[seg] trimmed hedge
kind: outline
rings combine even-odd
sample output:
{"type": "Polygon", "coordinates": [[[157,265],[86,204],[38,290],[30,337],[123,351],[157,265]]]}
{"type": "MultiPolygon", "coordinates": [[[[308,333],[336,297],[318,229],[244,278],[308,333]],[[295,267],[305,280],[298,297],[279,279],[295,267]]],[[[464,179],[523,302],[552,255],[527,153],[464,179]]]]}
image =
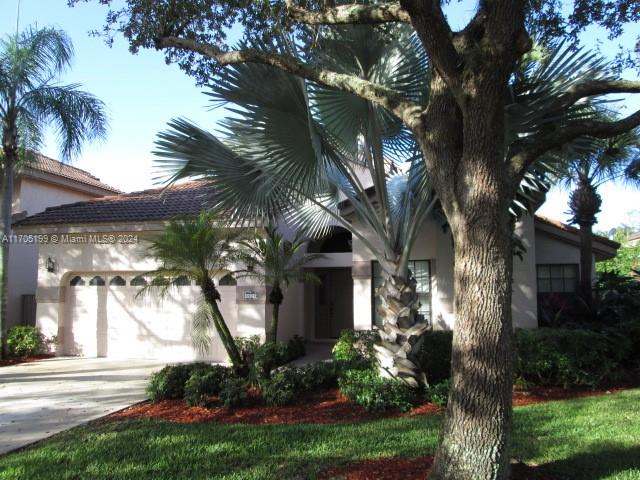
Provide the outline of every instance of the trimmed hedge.
{"type": "Polygon", "coordinates": [[[157,402],[168,399],[179,399],[184,398],[185,390],[185,385],[195,370],[201,370],[212,367],[209,364],[198,362],[196,363],[172,365],[167,365],[159,371],[151,374],[150,378],[145,390],[149,398],[153,402],[157,402]]]}
{"type": "Polygon", "coordinates": [[[213,365],[206,368],[199,368],[195,369],[185,384],[184,389],[184,396],[186,403],[190,406],[205,406],[208,402],[209,397],[218,395],[225,380],[232,377],[233,375],[229,368],[218,365],[213,365]]]}
{"type": "Polygon", "coordinates": [[[401,411],[406,411],[412,408],[415,397],[415,391],[400,380],[381,378],[376,370],[348,370],[340,377],[338,381],[341,393],[350,400],[362,406],[369,411],[376,411],[392,409],[397,409],[401,411]]]}

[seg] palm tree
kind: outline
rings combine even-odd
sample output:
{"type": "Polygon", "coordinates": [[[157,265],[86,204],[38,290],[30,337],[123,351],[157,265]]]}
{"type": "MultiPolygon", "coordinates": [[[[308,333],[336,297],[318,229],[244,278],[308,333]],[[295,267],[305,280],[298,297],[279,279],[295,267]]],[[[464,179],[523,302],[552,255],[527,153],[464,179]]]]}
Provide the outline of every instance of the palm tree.
{"type": "Polygon", "coordinates": [[[597,190],[603,183],[621,180],[633,185],[640,186],[640,135],[636,129],[619,136],[602,140],[594,140],[594,147],[584,154],[568,159],[560,173],[560,179],[568,187],[573,186],[569,201],[569,207],[572,215],[571,222],[578,225],[580,230],[580,277],[579,290],[581,298],[591,310],[593,306],[592,279],[592,227],[596,223],[601,204],[601,198],[597,190]]]}
{"type": "MultiPolygon", "coordinates": [[[[28,161],[27,151],[37,149],[41,144],[44,129],[51,124],[55,127],[60,143],[62,160],[67,161],[80,152],[83,144],[87,141],[105,137],[107,122],[103,103],[92,95],[79,89],[79,84],[64,85],[57,83],[60,76],[70,65],[73,54],[73,47],[70,39],[63,31],[47,28],[37,30],[28,29],[21,33],[7,36],[0,40],[0,120],[2,124],[2,236],[11,234],[11,213],[14,173],[20,161],[28,161]]],[[[9,242],[3,242],[1,251],[2,259],[2,284],[0,290],[0,333],[3,346],[6,321],[8,250],[9,242]]]]}
{"type": "MultiPolygon", "coordinates": [[[[401,378],[412,386],[426,381],[416,365],[415,355],[421,347],[421,334],[431,326],[418,315],[419,303],[415,279],[407,266],[419,227],[429,219],[443,220],[412,134],[394,117],[380,107],[353,95],[308,84],[293,76],[260,64],[237,64],[223,69],[210,94],[219,104],[230,104],[231,116],[222,122],[225,136],[222,140],[183,119],[172,120],[169,130],[158,135],[157,164],[169,182],[195,175],[209,180],[216,194],[216,207],[232,213],[238,222],[281,215],[295,226],[311,233],[324,232],[329,225],[340,225],[352,233],[376,258],[386,278],[376,293],[380,299],[380,340],[375,347],[381,376],[401,378]]],[[[304,45],[299,51],[334,70],[367,78],[417,99],[427,91],[427,60],[418,40],[403,27],[395,29],[353,26],[323,31],[313,38],[313,45],[304,45]]],[[[588,66],[592,64],[579,53],[554,55],[545,61],[523,64],[523,75],[513,80],[513,102],[505,113],[511,148],[517,148],[538,125],[564,117],[551,107],[559,87],[568,85],[554,78],[567,71],[566,64],[578,60],[588,66]]],[[[548,156],[530,168],[511,207],[515,219],[538,207],[548,187],[548,176],[557,158],[548,156]]],[[[275,47],[302,56],[290,42],[282,40],[275,47]]]]}
{"type": "Polygon", "coordinates": [[[272,306],[272,315],[271,326],[267,335],[267,341],[274,343],[277,341],[279,310],[284,298],[284,290],[293,282],[299,281],[319,283],[319,278],[311,272],[304,272],[303,267],[310,262],[323,256],[319,254],[304,254],[303,250],[308,241],[303,235],[301,231],[297,232],[292,240],[286,240],[274,226],[267,226],[265,229],[266,237],[257,232],[254,237],[248,240],[241,241],[240,245],[246,249],[246,253],[243,257],[243,263],[248,265],[248,269],[238,271],[239,276],[255,278],[270,288],[269,302],[272,306]]]}
{"type": "Polygon", "coordinates": [[[162,234],[152,239],[147,254],[161,265],[155,270],[147,273],[152,279],[138,294],[143,294],[152,289],[158,289],[161,296],[165,295],[171,287],[182,285],[186,278],[199,285],[203,301],[199,306],[193,318],[192,339],[194,346],[203,354],[207,352],[212,340],[209,334],[211,325],[213,325],[235,369],[242,368],[241,355],[218,306],[221,297],[213,279],[228,270],[239,258],[233,244],[242,239],[242,235],[238,230],[221,227],[216,216],[211,213],[204,212],[195,218],[171,221],[162,234]]]}

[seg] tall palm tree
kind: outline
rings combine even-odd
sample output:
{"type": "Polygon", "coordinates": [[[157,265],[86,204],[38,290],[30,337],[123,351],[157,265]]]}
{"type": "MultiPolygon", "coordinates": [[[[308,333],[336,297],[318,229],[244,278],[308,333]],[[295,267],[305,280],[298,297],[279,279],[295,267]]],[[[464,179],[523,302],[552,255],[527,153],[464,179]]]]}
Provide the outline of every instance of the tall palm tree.
{"type": "Polygon", "coordinates": [[[319,254],[304,254],[304,248],[308,241],[303,235],[301,231],[297,232],[292,240],[286,240],[274,226],[267,226],[265,230],[266,236],[258,233],[248,240],[241,241],[240,245],[246,249],[246,253],[243,257],[243,263],[249,266],[246,270],[238,271],[239,276],[255,278],[270,288],[268,300],[272,307],[272,314],[271,325],[267,335],[267,341],[276,343],[280,306],[284,299],[284,290],[293,282],[319,282],[319,278],[311,272],[304,272],[303,267],[314,260],[323,257],[319,254]]]}
{"type": "MultiPolygon", "coordinates": [[[[69,67],[73,56],[73,46],[68,36],[62,31],[49,28],[30,29],[0,39],[0,120],[2,124],[2,236],[10,234],[13,185],[15,170],[21,160],[28,160],[24,154],[30,150],[36,150],[41,145],[44,129],[53,124],[58,135],[63,160],[69,160],[81,151],[84,142],[105,136],[107,122],[103,103],[92,95],[79,89],[79,84],[58,84],[59,77],[69,67]]],[[[3,242],[1,251],[2,259],[2,269],[0,295],[0,334],[3,345],[5,336],[7,291],[8,242],[3,242]]]]}
{"type": "Polygon", "coordinates": [[[157,289],[162,297],[173,287],[183,285],[185,278],[194,281],[200,288],[202,300],[193,318],[192,331],[192,343],[203,354],[207,352],[211,344],[210,329],[213,325],[235,369],[242,368],[241,355],[218,306],[221,296],[215,284],[214,278],[228,271],[240,258],[234,245],[243,238],[239,230],[222,227],[218,218],[212,212],[203,212],[198,217],[181,220],[172,220],[161,234],[151,240],[147,254],[161,265],[156,269],[145,274],[153,279],[142,288],[139,295],[157,289]]]}
{"type": "MultiPolygon", "coordinates": [[[[379,263],[386,279],[378,290],[381,340],[375,347],[381,375],[401,378],[413,386],[426,381],[416,365],[415,355],[421,347],[421,334],[431,326],[418,315],[419,303],[415,279],[407,266],[420,226],[429,219],[443,221],[412,134],[398,120],[383,109],[353,95],[311,85],[295,77],[263,65],[241,64],[225,67],[209,93],[215,102],[228,105],[233,115],[222,122],[224,128],[222,140],[183,119],[172,120],[169,130],[158,135],[157,166],[164,171],[169,182],[185,177],[200,176],[208,179],[216,193],[217,208],[232,212],[238,222],[281,214],[293,225],[313,233],[323,232],[331,223],[344,227],[367,248],[379,263]]],[[[365,26],[352,26],[322,31],[299,50],[283,39],[275,46],[292,54],[306,55],[318,63],[330,65],[331,69],[361,76],[417,99],[427,91],[427,60],[419,42],[404,27],[379,29],[365,26]]],[[[523,75],[513,80],[513,102],[504,114],[512,148],[517,148],[538,125],[563,116],[551,108],[558,89],[569,82],[556,79],[563,73],[587,70],[594,62],[580,53],[567,56],[564,52],[544,62],[530,62],[523,66],[523,75]]],[[[550,155],[530,168],[511,207],[515,218],[537,208],[548,186],[548,175],[557,159],[550,155]]]]}
{"type": "Polygon", "coordinates": [[[622,135],[607,139],[594,141],[595,147],[584,154],[568,159],[560,173],[560,179],[568,187],[573,186],[569,201],[569,207],[572,215],[571,222],[578,225],[580,230],[580,274],[579,291],[582,299],[588,307],[593,308],[592,232],[592,228],[596,221],[602,202],[597,188],[608,182],[623,181],[631,185],[640,186],[640,133],[635,129],[622,135]]]}

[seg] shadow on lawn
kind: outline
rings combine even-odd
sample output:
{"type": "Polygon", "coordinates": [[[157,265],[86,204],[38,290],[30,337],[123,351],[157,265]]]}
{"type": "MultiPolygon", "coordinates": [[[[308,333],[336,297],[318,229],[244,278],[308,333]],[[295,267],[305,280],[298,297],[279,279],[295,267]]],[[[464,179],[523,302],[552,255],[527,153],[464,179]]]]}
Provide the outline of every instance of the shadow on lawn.
{"type": "Polygon", "coordinates": [[[536,468],[547,477],[556,480],[597,480],[626,472],[631,473],[632,470],[636,476],[627,478],[640,478],[640,445],[630,447],[610,443],[592,445],[588,450],[568,458],[543,464],[536,468]]]}

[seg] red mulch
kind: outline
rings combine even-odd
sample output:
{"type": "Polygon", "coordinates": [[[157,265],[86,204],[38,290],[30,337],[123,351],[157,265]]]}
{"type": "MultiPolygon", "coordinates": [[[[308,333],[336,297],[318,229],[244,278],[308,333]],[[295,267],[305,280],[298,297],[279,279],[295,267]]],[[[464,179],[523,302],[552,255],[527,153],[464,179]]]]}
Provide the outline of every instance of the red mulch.
{"type": "MultiPolygon", "coordinates": [[[[433,457],[428,456],[420,457],[398,457],[367,460],[338,467],[332,467],[323,471],[319,476],[320,480],[424,480],[428,479],[428,470],[433,462],[433,457]]],[[[552,480],[546,475],[537,467],[532,467],[522,463],[516,463],[511,466],[512,471],[511,478],[515,480],[552,480]]]]}
{"type": "Polygon", "coordinates": [[[6,359],[0,359],[0,367],[2,367],[24,363],[29,363],[44,359],[51,358],[55,356],[54,354],[43,354],[39,355],[21,357],[18,357],[6,359]]]}
{"type": "MultiPolygon", "coordinates": [[[[419,405],[410,411],[405,413],[391,411],[383,412],[369,412],[360,406],[351,403],[336,389],[304,394],[296,404],[280,407],[271,407],[260,405],[257,391],[250,392],[249,406],[230,410],[215,404],[216,397],[212,397],[212,407],[188,407],[183,400],[167,400],[156,403],[146,402],[139,403],[111,415],[110,419],[149,418],[162,419],[178,423],[199,423],[204,422],[258,424],[299,424],[303,423],[322,424],[347,423],[401,416],[431,415],[442,412],[443,408],[430,403],[419,405]]],[[[620,392],[622,388],[607,390],[567,390],[560,388],[535,388],[529,391],[514,391],[513,404],[519,406],[552,401],[620,392]]]]}

